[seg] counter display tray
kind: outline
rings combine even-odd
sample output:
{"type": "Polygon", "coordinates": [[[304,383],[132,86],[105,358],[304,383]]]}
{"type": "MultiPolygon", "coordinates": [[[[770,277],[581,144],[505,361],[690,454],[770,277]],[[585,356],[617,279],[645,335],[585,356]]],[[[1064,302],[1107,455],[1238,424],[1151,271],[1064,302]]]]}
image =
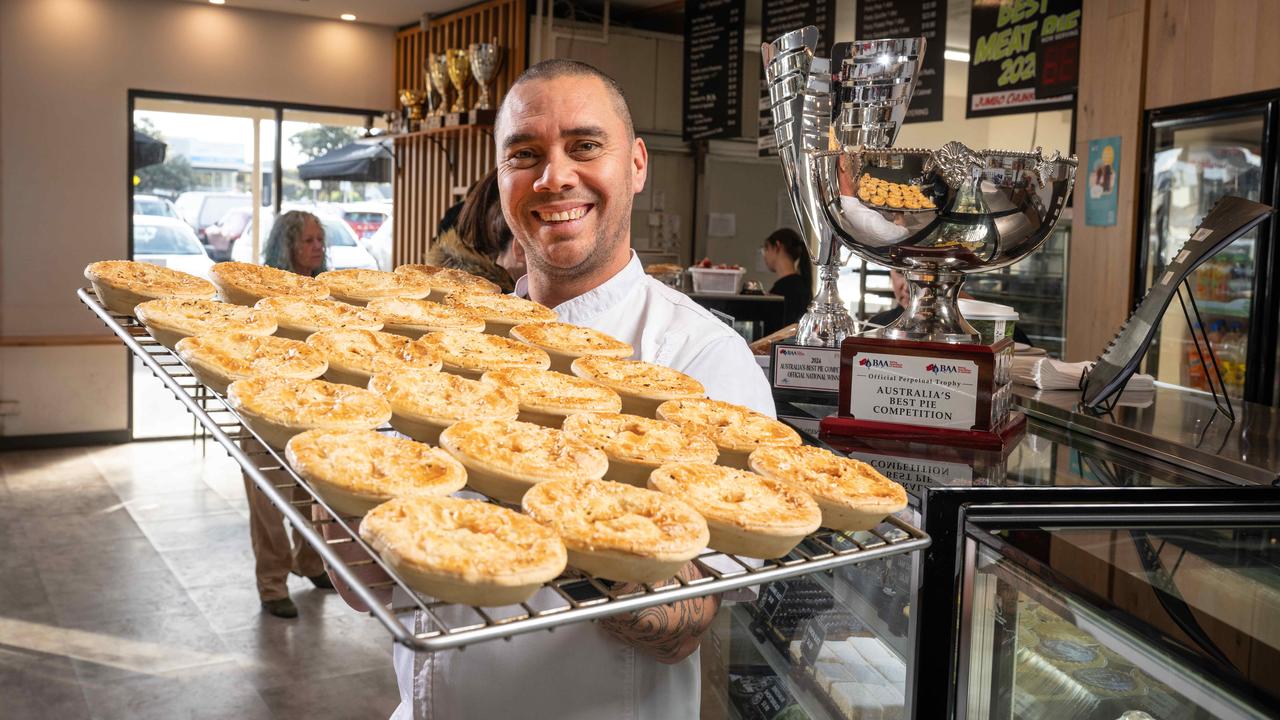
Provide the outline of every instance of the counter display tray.
{"type": "Polygon", "coordinates": [[[87,287],[76,291],[79,298],[171,392],[244,471],[342,580],[399,643],[415,650],[433,652],[604,617],[829,570],[854,563],[921,550],[931,544],[927,534],[894,516],[856,540],[846,534],[823,529],[813,533],[786,558],[758,561],[708,550],[693,561],[705,576],[692,580],[677,579],[668,584],[624,592],[572,570],[543,586],[531,600],[517,605],[481,608],[445,603],[415,591],[359,536],[355,519],[339,517],[286,463],[282,454],[273,450],[245,451],[243,440],[260,439],[243,425],[221,396],[200,383],[176,355],[154,340],[136,319],[107,311],[87,287]],[[389,580],[367,583],[360,578],[374,564],[384,570],[389,580]],[[313,525],[309,516],[313,504],[325,509],[331,519],[313,525]],[[382,599],[394,588],[396,598],[409,598],[408,602],[386,602],[382,599]],[[416,623],[410,610],[422,613],[416,623]]]}

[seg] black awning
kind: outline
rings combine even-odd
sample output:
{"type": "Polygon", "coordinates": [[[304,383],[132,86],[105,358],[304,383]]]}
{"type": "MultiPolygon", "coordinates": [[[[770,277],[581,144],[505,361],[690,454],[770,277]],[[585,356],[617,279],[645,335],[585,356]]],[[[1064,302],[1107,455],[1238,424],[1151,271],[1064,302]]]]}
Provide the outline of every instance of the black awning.
{"type": "Polygon", "coordinates": [[[132,151],[133,155],[133,165],[135,170],[152,165],[163,163],[166,156],[167,144],[135,129],[133,133],[132,151]]]}
{"type": "Polygon", "coordinates": [[[344,180],[358,182],[390,182],[392,177],[392,167],[393,153],[388,142],[355,142],[329,152],[325,155],[297,166],[302,180],[344,180]]]}

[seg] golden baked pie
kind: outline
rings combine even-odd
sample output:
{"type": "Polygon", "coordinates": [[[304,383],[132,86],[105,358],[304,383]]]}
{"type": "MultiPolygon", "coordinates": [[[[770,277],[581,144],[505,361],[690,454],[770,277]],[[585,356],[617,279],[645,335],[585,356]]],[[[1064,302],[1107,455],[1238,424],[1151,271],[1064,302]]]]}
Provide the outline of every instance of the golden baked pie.
{"type": "Polygon", "coordinates": [[[544,584],[558,577],[565,568],[567,556],[564,544],[554,531],[517,512],[485,501],[442,497],[400,497],[372,509],[361,522],[360,535],[413,589],[446,602],[483,606],[499,606],[524,602],[544,584]]]}
{"type": "Polygon", "coordinates": [[[667,401],[658,407],[657,416],[662,419],[678,423],[693,431],[705,434],[715,442],[720,452],[719,464],[746,469],[748,455],[758,447],[779,446],[798,446],[803,444],[799,434],[786,424],[743,406],[722,401],[701,398],[695,399],[667,401]]]}
{"type": "Polygon", "coordinates": [[[632,583],[654,583],[671,578],[687,563],[706,548],[710,536],[705,520],[686,503],[660,493],[619,483],[585,479],[561,479],[540,483],[525,493],[521,506],[528,516],[552,529],[560,536],[568,551],[568,563],[592,575],[632,583]]]}
{"type": "Polygon", "coordinates": [[[222,299],[227,302],[251,306],[262,298],[280,296],[298,296],[313,299],[321,299],[329,297],[329,291],[324,284],[313,278],[267,266],[236,262],[220,262],[211,267],[210,276],[222,299]]]}
{"type": "Polygon", "coordinates": [[[458,308],[484,319],[486,323],[485,332],[506,337],[513,326],[525,323],[554,321],[557,317],[554,311],[538,303],[511,295],[501,294],[475,293],[463,291],[456,291],[447,295],[444,300],[444,304],[450,307],[458,308]]]}
{"type": "Polygon", "coordinates": [[[324,381],[267,376],[235,381],[227,389],[228,403],[244,423],[268,445],[282,450],[293,436],[310,429],[374,429],[389,421],[391,414],[390,407],[382,397],[368,390],[324,381]]]}
{"type": "Polygon", "coordinates": [[[504,502],[518,503],[529,488],[542,481],[564,478],[600,479],[608,469],[608,459],[602,451],[567,437],[559,430],[525,422],[497,420],[463,420],[441,432],[440,445],[468,469],[468,487],[504,502]]]}
{"type": "Polygon", "coordinates": [[[395,497],[445,496],[462,489],[466,483],[466,470],[443,450],[410,440],[382,434],[372,430],[310,430],[292,438],[286,446],[286,458],[290,466],[337,512],[360,517],[375,507],[395,497]]]}
{"type": "Polygon", "coordinates": [[[819,507],[813,498],[789,484],[742,470],[703,463],[670,463],[660,467],[650,475],[649,487],[685,501],[706,519],[710,530],[710,547],[721,552],[760,558],[771,558],[785,556],[806,536],[820,526],[822,516],[819,507]]]}
{"type": "Polygon", "coordinates": [[[274,314],[278,324],[277,334],[282,337],[305,341],[312,333],[322,330],[345,329],[382,330],[383,321],[375,312],[345,303],[327,299],[317,299],[295,296],[277,296],[262,299],[254,305],[255,309],[265,310],[274,314]]]}
{"type": "Polygon", "coordinates": [[[385,298],[370,301],[367,307],[382,319],[384,331],[403,335],[412,339],[417,339],[430,332],[449,330],[464,330],[481,333],[485,327],[485,321],[464,311],[427,300],[399,298],[385,298]]]}
{"type": "Polygon", "coordinates": [[[544,351],[514,340],[493,335],[459,330],[429,332],[418,341],[437,352],[442,359],[442,370],[472,379],[478,379],[489,370],[513,367],[524,367],[546,370],[551,362],[544,351]]]}
{"type": "Polygon", "coordinates": [[[108,310],[124,315],[133,315],[135,307],[140,303],[161,298],[212,299],[216,296],[216,288],[208,281],[187,273],[150,263],[130,261],[99,261],[85,267],[84,276],[90,283],[100,303],[108,310]]]}
{"type": "Polygon", "coordinates": [[[197,379],[219,394],[225,393],[229,384],[242,379],[264,376],[276,376],[303,379],[319,378],[327,370],[327,363],[321,353],[298,341],[239,332],[202,334],[182,339],[174,346],[178,356],[185,362],[197,379]]]}
{"type": "Polygon", "coordinates": [[[423,370],[438,371],[442,365],[436,352],[401,335],[361,329],[318,330],[305,341],[321,353],[329,363],[325,376],[328,381],[344,383],[363,388],[368,386],[371,376],[377,373],[396,373],[408,370],[423,370]]]}
{"type": "Polygon", "coordinates": [[[488,280],[464,271],[424,264],[407,264],[396,267],[394,273],[425,277],[431,286],[431,292],[427,299],[437,302],[442,302],[448,294],[457,291],[473,293],[494,294],[501,293],[501,288],[496,284],[488,280]]]}
{"type": "Polygon", "coordinates": [[[486,419],[515,420],[519,414],[518,397],[513,390],[443,372],[416,371],[373,375],[368,388],[383,396],[392,408],[391,426],[416,440],[437,444],[442,430],[463,419],[481,420],[486,419]]]}
{"type": "Polygon", "coordinates": [[[718,453],[714,443],[702,434],[691,432],[677,424],[634,415],[615,413],[582,413],[565,418],[562,429],[568,436],[605,451],[611,465],[605,478],[645,488],[649,476],[658,466],[671,462],[715,463],[718,453]]]}
{"type": "Polygon", "coordinates": [[[764,476],[787,482],[811,495],[817,502],[822,511],[824,527],[845,531],[869,530],[877,525],[888,515],[907,508],[908,499],[905,488],[887,478],[870,465],[855,459],[839,456],[827,450],[810,446],[794,447],[761,447],[752,453],[749,460],[751,469],[764,476]]]}
{"type": "Polygon", "coordinates": [[[167,298],[145,302],[138,305],[135,311],[138,319],[147,329],[150,335],[167,348],[173,349],[177,342],[185,337],[200,335],[216,332],[239,332],[265,336],[273,334],[278,329],[274,315],[268,311],[253,309],[214,300],[196,299],[167,298]]]}
{"type": "Polygon", "coordinates": [[[689,376],[670,368],[642,361],[598,356],[586,356],[574,360],[570,366],[573,374],[612,388],[623,398],[623,412],[653,418],[658,405],[666,401],[684,398],[700,398],[706,393],[701,383],[689,376]]]}
{"type": "Polygon", "coordinates": [[[597,330],[562,322],[547,322],[543,323],[526,323],[512,327],[509,337],[545,350],[551,357],[551,369],[564,373],[570,373],[572,360],[587,355],[598,355],[623,358],[628,358],[635,352],[631,345],[597,330]]]}
{"type": "Polygon", "coordinates": [[[527,368],[507,368],[485,372],[482,381],[495,385],[510,388],[518,395],[520,411],[519,420],[559,428],[567,416],[581,412],[617,412],[621,406],[621,400],[616,392],[606,387],[583,379],[546,370],[527,368]]]}
{"type": "Polygon", "coordinates": [[[364,306],[371,300],[385,298],[409,298],[418,299],[425,298],[431,290],[430,284],[424,276],[404,274],[365,269],[346,269],[322,272],[315,278],[325,285],[334,299],[356,305],[364,306]]]}

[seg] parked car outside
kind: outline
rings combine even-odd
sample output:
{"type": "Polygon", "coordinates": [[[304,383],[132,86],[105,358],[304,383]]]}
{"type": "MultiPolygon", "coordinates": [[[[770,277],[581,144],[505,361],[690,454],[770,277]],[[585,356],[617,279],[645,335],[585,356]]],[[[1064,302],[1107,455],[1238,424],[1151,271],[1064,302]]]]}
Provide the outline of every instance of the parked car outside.
{"type": "Polygon", "coordinates": [[[252,207],[244,206],[232,209],[225,213],[219,221],[206,229],[206,242],[210,256],[219,261],[228,259],[232,243],[241,235],[252,219],[252,207]]]}
{"type": "Polygon", "coordinates": [[[372,236],[378,229],[391,215],[391,205],[386,203],[366,202],[346,203],[341,208],[343,219],[348,223],[359,238],[367,238],[372,236]]]}
{"type": "Polygon", "coordinates": [[[134,214],[181,219],[173,203],[167,199],[158,196],[146,194],[134,194],[133,199],[134,214]]]}
{"type": "Polygon", "coordinates": [[[393,217],[388,217],[378,228],[372,236],[362,241],[365,248],[378,264],[379,269],[386,271],[394,270],[392,257],[393,227],[393,217]]]}
{"type": "MultiPolygon", "coordinates": [[[[366,249],[360,245],[349,225],[338,215],[318,214],[325,235],[326,245],[326,262],[329,270],[348,269],[379,269],[379,265],[366,249]]],[[[253,225],[250,221],[238,240],[232,244],[231,260],[239,262],[255,262],[252,257],[253,225]]],[[[258,257],[256,263],[261,264],[265,259],[265,245],[275,218],[263,213],[263,226],[258,257]]],[[[284,210],[297,209],[285,206],[284,210]]]]}
{"type": "Polygon", "coordinates": [[[133,215],[133,259],[170,268],[208,279],[209,270],[214,263],[196,237],[194,231],[183,220],[149,215],[133,215]]]}
{"type": "Polygon", "coordinates": [[[207,245],[208,241],[206,232],[208,228],[216,223],[229,211],[238,207],[252,206],[252,194],[245,193],[192,191],[180,194],[175,203],[179,215],[194,229],[199,240],[207,245]]]}

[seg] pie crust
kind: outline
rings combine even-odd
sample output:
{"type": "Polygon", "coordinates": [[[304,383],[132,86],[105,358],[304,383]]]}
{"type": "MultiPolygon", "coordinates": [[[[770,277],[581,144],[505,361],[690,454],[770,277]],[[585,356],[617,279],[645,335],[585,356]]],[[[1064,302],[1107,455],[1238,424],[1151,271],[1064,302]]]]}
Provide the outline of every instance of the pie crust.
{"type": "Polygon", "coordinates": [[[519,414],[518,398],[514,391],[447,373],[424,371],[375,374],[369,382],[369,389],[383,396],[392,408],[391,426],[413,439],[437,445],[441,431],[460,420],[515,420],[519,414]]]}
{"type": "Polygon", "coordinates": [[[224,301],[242,305],[252,306],[263,297],[287,296],[299,296],[314,299],[322,299],[330,296],[327,287],[316,279],[272,267],[238,262],[222,262],[213,265],[210,271],[210,277],[224,301]]]}
{"type": "Polygon", "coordinates": [[[750,453],[758,447],[781,446],[799,446],[803,442],[797,432],[786,424],[743,406],[717,400],[700,398],[696,399],[667,401],[658,407],[657,416],[662,419],[678,423],[693,431],[703,433],[715,442],[720,452],[719,464],[746,470],[750,453]]]}
{"type": "Polygon", "coordinates": [[[151,336],[164,346],[172,350],[180,339],[187,337],[219,332],[239,332],[264,336],[272,335],[277,330],[277,323],[272,313],[213,300],[197,299],[167,298],[144,302],[138,305],[135,310],[138,320],[144,324],[151,336]]]}
{"type": "Polygon", "coordinates": [[[444,300],[444,304],[450,307],[458,308],[484,319],[486,323],[485,332],[506,337],[514,326],[525,323],[554,321],[558,318],[554,311],[538,303],[511,295],[456,291],[448,294],[444,300]]]}
{"type": "Polygon", "coordinates": [[[570,366],[573,374],[612,388],[622,397],[622,412],[652,418],[660,404],[669,400],[687,398],[701,398],[706,392],[701,383],[689,376],[670,368],[642,361],[600,356],[586,356],[574,360],[570,366]]]}
{"type": "Polygon", "coordinates": [[[84,276],[90,283],[100,303],[108,310],[123,315],[134,315],[135,307],[140,303],[160,298],[213,299],[217,289],[208,281],[194,275],[150,263],[130,261],[113,260],[95,262],[85,267],[84,276]]]}
{"type": "Polygon", "coordinates": [[[397,373],[409,370],[423,370],[438,371],[441,365],[438,355],[432,350],[401,335],[361,329],[339,329],[315,332],[306,340],[307,344],[321,353],[329,363],[324,379],[363,388],[368,386],[371,376],[377,373],[397,373]]]}
{"type": "Polygon", "coordinates": [[[293,436],[310,429],[375,429],[390,420],[391,410],[386,401],[378,395],[367,390],[324,381],[276,377],[258,377],[232,382],[227,391],[228,403],[244,423],[272,448],[283,449],[293,436]]]}
{"type": "Polygon", "coordinates": [[[510,339],[493,335],[459,330],[431,332],[421,338],[420,343],[435,350],[442,360],[442,370],[472,379],[479,379],[486,371],[511,367],[525,367],[544,370],[549,367],[550,359],[544,351],[510,339]]]}
{"type": "Polygon", "coordinates": [[[257,335],[241,332],[203,334],[182,339],[174,346],[178,356],[190,368],[197,379],[219,394],[225,394],[229,385],[235,381],[254,377],[275,376],[308,380],[319,377],[325,373],[327,364],[322,354],[304,343],[277,337],[257,335]]]}
{"type": "Polygon", "coordinates": [[[566,417],[581,412],[618,412],[621,406],[621,400],[617,393],[607,387],[576,377],[546,370],[527,368],[506,368],[486,372],[482,378],[484,382],[502,387],[511,388],[519,398],[520,420],[555,428],[560,428],[566,417]]]}
{"type": "Polygon", "coordinates": [[[483,501],[445,497],[400,497],[376,507],[365,516],[360,527],[360,534],[413,589],[446,602],[485,606],[499,606],[524,602],[544,584],[562,574],[568,557],[563,543],[555,532],[518,512],[483,501]]]}
{"type": "Polygon", "coordinates": [[[566,418],[562,428],[566,435],[604,451],[608,457],[610,465],[605,478],[645,488],[649,475],[660,465],[671,462],[715,463],[718,452],[713,442],[702,434],[693,433],[674,423],[633,415],[614,413],[580,413],[566,418]]]}
{"type": "Polygon", "coordinates": [[[378,505],[395,497],[445,496],[462,489],[466,483],[466,470],[444,451],[418,442],[382,434],[372,430],[310,430],[292,438],[286,446],[286,458],[290,466],[309,483],[333,510],[347,515],[362,516],[378,505]]]}
{"type": "Polygon", "coordinates": [[[424,276],[365,269],[346,269],[322,272],[315,278],[325,285],[334,299],[354,305],[364,306],[371,300],[387,298],[406,298],[419,299],[427,297],[431,289],[428,279],[424,276]]]}
{"type": "Polygon", "coordinates": [[[573,360],[586,355],[599,355],[611,357],[628,358],[635,352],[632,346],[600,331],[572,324],[559,322],[527,323],[515,326],[509,332],[510,337],[545,350],[551,358],[551,369],[563,373],[571,373],[570,367],[573,360]]]}
{"type": "Polygon", "coordinates": [[[554,530],[566,545],[569,564],[594,576],[632,583],[654,583],[671,578],[689,561],[705,550],[710,536],[706,521],[684,502],[660,493],[619,483],[585,479],[561,479],[540,483],[525,493],[521,506],[528,516],[554,530]]]}
{"type": "Polygon", "coordinates": [[[649,478],[649,487],[685,501],[706,519],[710,530],[710,547],[724,553],[760,558],[771,558],[785,556],[806,536],[820,526],[822,516],[818,505],[813,498],[789,484],[742,470],[703,463],[670,463],[657,468],[649,478]]]}
{"type": "Polygon", "coordinates": [[[855,459],[839,456],[825,449],[809,446],[793,447],[761,447],[751,454],[749,463],[752,470],[764,476],[786,482],[810,494],[821,508],[824,527],[844,531],[862,531],[876,527],[887,515],[904,510],[909,502],[904,487],[888,479],[869,464],[855,459]]]}
{"type": "Polygon", "coordinates": [[[486,323],[481,319],[463,311],[427,300],[399,298],[385,298],[370,301],[367,307],[382,319],[384,331],[403,335],[412,339],[418,339],[427,333],[446,330],[465,330],[475,332],[483,332],[486,323]]]}
{"type": "Polygon", "coordinates": [[[540,482],[557,479],[600,479],[608,469],[608,459],[602,451],[566,437],[560,430],[513,420],[463,420],[441,432],[440,445],[467,468],[469,487],[504,502],[518,503],[529,488],[540,482]]]}
{"type": "Polygon", "coordinates": [[[328,299],[314,299],[296,296],[277,296],[262,299],[254,305],[255,309],[267,310],[275,315],[278,325],[277,336],[306,341],[311,334],[323,330],[346,329],[381,330],[383,326],[381,318],[374,312],[342,302],[328,299]]]}
{"type": "Polygon", "coordinates": [[[435,302],[442,302],[449,293],[459,291],[472,293],[495,294],[501,293],[501,288],[496,284],[488,280],[464,271],[424,264],[406,264],[395,268],[394,273],[426,277],[432,288],[428,299],[435,302]]]}

